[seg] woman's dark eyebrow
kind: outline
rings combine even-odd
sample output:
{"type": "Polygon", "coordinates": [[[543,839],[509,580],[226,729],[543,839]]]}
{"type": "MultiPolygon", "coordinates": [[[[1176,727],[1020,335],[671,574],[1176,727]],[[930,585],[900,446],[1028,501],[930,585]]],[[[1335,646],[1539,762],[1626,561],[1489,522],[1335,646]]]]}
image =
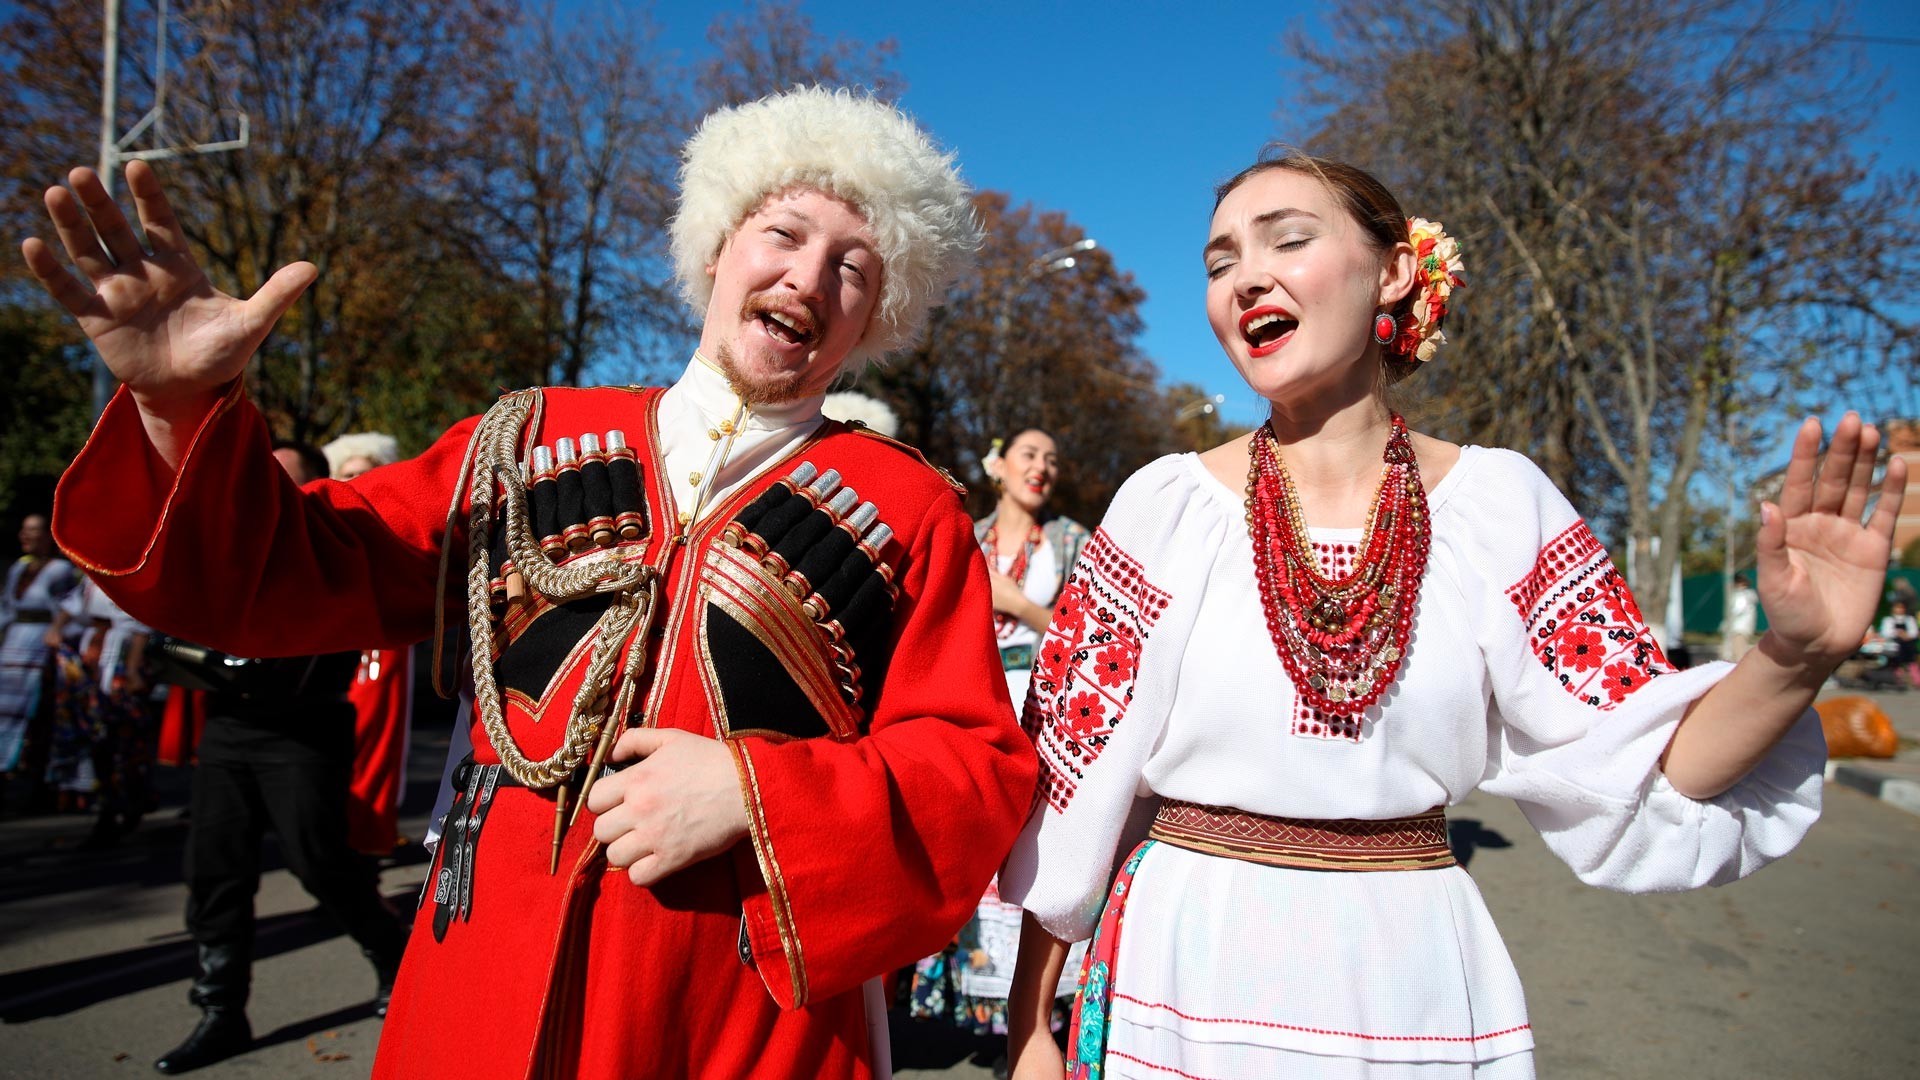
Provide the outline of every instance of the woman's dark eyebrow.
{"type": "Polygon", "coordinates": [[[1303,217],[1319,220],[1318,215],[1303,209],[1286,207],[1282,207],[1259,214],[1253,220],[1253,224],[1257,227],[1266,227],[1291,217],[1303,217]]]}
{"type": "MultiPolygon", "coordinates": [[[[1301,217],[1320,220],[1317,214],[1304,209],[1288,207],[1281,207],[1257,215],[1251,223],[1257,228],[1266,228],[1289,218],[1301,217]]],[[[1203,259],[1218,250],[1233,250],[1236,245],[1228,233],[1223,232],[1212,237],[1203,248],[1203,259]]]]}

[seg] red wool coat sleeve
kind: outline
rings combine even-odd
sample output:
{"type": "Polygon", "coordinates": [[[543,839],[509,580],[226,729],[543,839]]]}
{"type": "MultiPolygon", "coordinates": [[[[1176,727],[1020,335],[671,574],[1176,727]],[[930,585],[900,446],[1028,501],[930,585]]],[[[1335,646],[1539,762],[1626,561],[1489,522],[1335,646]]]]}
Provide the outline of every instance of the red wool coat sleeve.
{"type": "Polygon", "coordinates": [[[752,851],[744,853],[745,920],[754,962],[777,1004],[792,1009],[855,988],[866,979],[940,950],[967,920],[1028,813],[1036,780],[1036,754],[1014,719],[991,630],[990,593],[983,563],[959,501],[945,496],[934,503],[916,534],[902,580],[898,635],[868,735],[850,743],[823,739],[780,741],[752,735],[731,741],[749,810],[752,851]]]}
{"type": "MultiPolygon", "coordinates": [[[[442,536],[474,418],[461,422],[418,458],[374,470],[349,483],[324,480],[297,488],[271,455],[266,423],[237,383],[202,421],[177,472],[168,468],[149,442],[130,394],[118,392],[57,489],[52,527],[57,540],[126,612],[153,627],[236,655],[278,656],[410,645],[431,635],[442,536]]],[[[452,568],[457,583],[466,563],[462,549],[452,568]]]]}

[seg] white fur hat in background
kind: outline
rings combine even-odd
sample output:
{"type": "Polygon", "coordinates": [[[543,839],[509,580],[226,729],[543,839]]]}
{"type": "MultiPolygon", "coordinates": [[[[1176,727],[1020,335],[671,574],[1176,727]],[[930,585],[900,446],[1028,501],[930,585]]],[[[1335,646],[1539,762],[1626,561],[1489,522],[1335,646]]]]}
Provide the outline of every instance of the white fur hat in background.
{"type": "Polygon", "coordinates": [[[832,419],[844,422],[858,421],[868,428],[890,438],[897,438],[899,425],[898,416],[887,404],[873,397],[855,391],[844,391],[826,394],[821,407],[823,414],[832,419]]]}
{"type": "Polygon", "coordinates": [[[806,86],[710,114],[684,148],[679,209],[670,226],[671,251],[684,298],[703,317],[714,289],[707,271],[727,237],[769,196],[797,186],[813,188],[847,200],[863,212],[874,235],[882,263],[882,289],[871,327],[849,355],[849,363],[873,360],[913,344],[929,313],[968,265],[983,236],[952,154],[943,152],[900,110],[866,95],[806,86]]]}
{"type": "Polygon", "coordinates": [[[328,463],[330,477],[339,478],[343,465],[356,458],[365,457],[371,459],[376,466],[394,463],[400,459],[399,446],[396,438],[390,434],[365,432],[345,434],[326,444],[321,451],[328,463]]]}

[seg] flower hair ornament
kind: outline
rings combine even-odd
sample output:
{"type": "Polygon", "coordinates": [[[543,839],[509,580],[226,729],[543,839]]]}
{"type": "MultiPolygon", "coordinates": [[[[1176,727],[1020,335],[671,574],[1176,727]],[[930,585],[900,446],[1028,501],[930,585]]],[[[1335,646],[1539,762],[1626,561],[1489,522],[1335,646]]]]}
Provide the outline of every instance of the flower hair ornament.
{"type": "Polygon", "coordinates": [[[996,488],[1001,486],[1002,481],[995,471],[995,466],[1002,458],[1002,452],[1005,440],[999,436],[992,439],[989,451],[980,461],[984,475],[989,479],[996,488]]]}
{"type": "Polygon", "coordinates": [[[1441,330],[1452,289],[1466,285],[1463,275],[1464,267],[1457,241],[1446,233],[1442,224],[1417,217],[1408,219],[1410,240],[1416,255],[1415,297],[1409,317],[1399,320],[1396,334],[1386,347],[1390,353],[1419,362],[1430,360],[1446,339],[1441,330]]]}

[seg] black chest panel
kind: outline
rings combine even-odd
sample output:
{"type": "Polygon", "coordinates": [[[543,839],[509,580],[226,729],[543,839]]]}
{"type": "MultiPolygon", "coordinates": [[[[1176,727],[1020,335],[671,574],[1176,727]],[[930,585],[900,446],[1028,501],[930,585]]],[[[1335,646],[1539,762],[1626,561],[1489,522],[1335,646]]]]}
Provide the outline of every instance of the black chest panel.
{"type": "Polygon", "coordinates": [[[893,534],[874,502],[864,501],[833,469],[823,473],[804,462],[747,506],[702,557],[699,595],[703,606],[699,637],[701,657],[725,733],[759,732],[798,738],[855,738],[865,726],[870,690],[880,684],[870,669],[889,644],[894,598],[893,569],[881,556],[893,534]]]}
{"type": "Polygon", "coordinates": [[[503,692],[516,692],[535,702],[541,699],[571,652],[590,633],[611,602],[611,596],[598,596],[546,607],[514,635],[496,662],[496,677],[503,692]]]}
{"type": "MultiPolygon", "coordinates": [[[[752,501],[700,551],[692,615],[702,677],[722,736],[754,732],[788,738],[855,738],[863,729],[890,645],[895,588],[893,568],[882,556],[894,536],[879,507],[861,497],[837,472],[803,463],[752,501]]],[[[641,468],[619,432],[609,432],[604,442],[594,434],[534,447],[525,463],[526,519],[544,562],[560,563],[646,541],[641,468]]],[[[554,605],[538,595],[514,599],[518,586],[501,515],[497,515],[488,559],[499,645],[494,667],[501,690],[537,713],[555,705],[545,697],[612,602],[602,595],[554,605]]]]}

